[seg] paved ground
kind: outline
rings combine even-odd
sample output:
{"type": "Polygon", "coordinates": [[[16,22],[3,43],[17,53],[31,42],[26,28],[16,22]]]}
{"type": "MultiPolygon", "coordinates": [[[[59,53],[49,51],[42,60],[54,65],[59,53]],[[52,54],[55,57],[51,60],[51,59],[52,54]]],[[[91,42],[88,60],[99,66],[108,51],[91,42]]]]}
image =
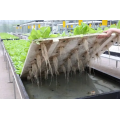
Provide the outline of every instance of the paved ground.
{"type": "MultiPolygon", "coordinates": [[[[14,99],[14,98],[13,83],[8,83],[9,79],[9,77],[8,70],[6,68],[6,64],[4,60],[3,54],[1,46],[1,41],[0,43],[0,99],[14,99]]],[[[16,91],[17,95],[17,96],[15,97],[19,99],[20,97],[18,93],[18,91],[16,91]]],[[[12,79],[12,74],[11,76],[11,81],[12,79]]]]}

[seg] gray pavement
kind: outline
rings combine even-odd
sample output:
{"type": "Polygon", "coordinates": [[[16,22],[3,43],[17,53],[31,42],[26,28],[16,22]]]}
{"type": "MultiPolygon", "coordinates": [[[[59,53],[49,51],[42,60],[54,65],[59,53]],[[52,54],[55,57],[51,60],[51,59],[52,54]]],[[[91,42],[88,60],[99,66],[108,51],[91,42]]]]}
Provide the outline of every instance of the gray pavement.
{"type": "MultiPolygon", "coordinates": [[[[8,80],[9,82],[9,77],[8,70],[6,68],[6,64],[4,60],[3,54],[1,46],[1,41],[0,43],[0,99],[14,99],[14,94],[13,83],[9,83],[8,80]]],[[[19,100],[20,97],[16,86],[16,98],[18,98],[19,100]]],[[[10,75],[11,78],[11,82],[12,80],[12,73],[11,76],[10,75]]]]}

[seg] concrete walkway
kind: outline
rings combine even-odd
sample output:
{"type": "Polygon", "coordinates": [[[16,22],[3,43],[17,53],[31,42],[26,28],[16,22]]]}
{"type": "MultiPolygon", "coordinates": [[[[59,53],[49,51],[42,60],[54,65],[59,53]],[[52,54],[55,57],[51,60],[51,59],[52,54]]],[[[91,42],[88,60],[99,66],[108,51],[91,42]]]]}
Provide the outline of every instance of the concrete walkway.
{"type": "Polygon", "coordinates": [[[96,69],[104,72],[105,73],[110,74],[108,75],[114,76],[120,79],[120,62],[118,62],[118,68],[116,68],[116,61],[115,60],[111,60],[110,58],[110,63],[108,58],[103,58],[102,56],[100,61],[98,60],[99,61],[96,60],[92,62],[91,66],[96,69]]]}
{"type": "MultiPolygon", "coordinates": [[[[6,66],[6,64],[4,60],[2,49],[1,42],[0,43],[0,99],[14,99],[14,88],[13,90],[14,86],[13,88],[13,83],[8,83],[9,79],[8,69],[7,71],[6,66]]],[[[18,93],[17,88],[16,89],[16,98],[19,99],[20,97],[18,93]]],[[[11,75],[11,82],[12,80],[12,73],[11,75]]]]}

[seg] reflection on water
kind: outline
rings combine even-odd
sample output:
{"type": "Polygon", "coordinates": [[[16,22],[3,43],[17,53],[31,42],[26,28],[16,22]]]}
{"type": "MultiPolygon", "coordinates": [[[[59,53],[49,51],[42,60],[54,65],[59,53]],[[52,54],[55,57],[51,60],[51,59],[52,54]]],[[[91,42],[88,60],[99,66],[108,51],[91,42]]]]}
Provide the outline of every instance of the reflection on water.
{"type": "Polygon", "coordinates": [[[48,79],[49,80],[44,80],[43,83],[42,87],[38,87],[34,82],[33,86],[32,83],[29,81],[23,81],[23,83],[30,98],[33,99],[71,99],[83,97],[91,95],[91,91],[92,91],[96,94],[118,90],[120,90],[120,86],[118,84],[111,82],[106,78],[90,75],[88,73],[84,72],[85,73],[77,73],[75,76],[74,74],[70,75],[69,81],[67,84],[67,80],[65,78],[64,74],[62,74],[58,76],[53,79],[51,84],[50,86],[51,79],[50,75],[48,79]]]}

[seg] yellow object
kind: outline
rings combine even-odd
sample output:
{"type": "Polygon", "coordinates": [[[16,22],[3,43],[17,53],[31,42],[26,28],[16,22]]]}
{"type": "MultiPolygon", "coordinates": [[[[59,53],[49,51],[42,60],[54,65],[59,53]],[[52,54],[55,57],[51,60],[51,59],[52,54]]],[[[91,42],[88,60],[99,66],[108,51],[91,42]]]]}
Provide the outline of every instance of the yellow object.
{"type": "Polygon", "coordinates": [[[67,27],[68,29],[68,24],[67,27]]]}
{"type": "Polygon", "coordinates": [[[64,20],[63,22],[63,27],[65,27],[65,23],[66,24],[64,20]]]}
{"type": "Polygon", "coordinates": [[[103,26],[107,26],[107,22],[109,21],[106,20],[102,20],[102,24],[103,26]]]}
{"type": "Polygon", "coordinates": [[[35,28],[35,25],[33,25],[33,28],[35,28]]]}
{"type": "Polygon", "coordinates": [[[73,25],[71,25],[71,28],[73,28],[73,25]]]}
{"type": "Polygon", "coordinates": [[[40,24],[38,24],[38,28],[40,28],[40,24]]]}
{"type": "Polygon", "coordinates": [[[89,28],[90,27],[93,25],[89,24],[89,28]]]}
{"type": "Polygon", "coordinates": [[[30,29],[30,26],[28,26],[28,29],[30,29]]]}
{"type": "Polygon", "coordinates": [[[98,25],[101,26],[101,24],[98,25]]]}
{"type": "Polygon", "coordinates": [[[82,24],[80,23],[84,21],[82,20],[77,21],[79,22],[79,26],[80,25],[82,24]]]}
{"type": "Polygon", "coordinates": [[[18,29],[18,27],[15,28],[18,29]]]}
{"type": "Polygon", "coordinates": [[[20,28],[21,29],[22,29],[21,25],[20,28]]]}

